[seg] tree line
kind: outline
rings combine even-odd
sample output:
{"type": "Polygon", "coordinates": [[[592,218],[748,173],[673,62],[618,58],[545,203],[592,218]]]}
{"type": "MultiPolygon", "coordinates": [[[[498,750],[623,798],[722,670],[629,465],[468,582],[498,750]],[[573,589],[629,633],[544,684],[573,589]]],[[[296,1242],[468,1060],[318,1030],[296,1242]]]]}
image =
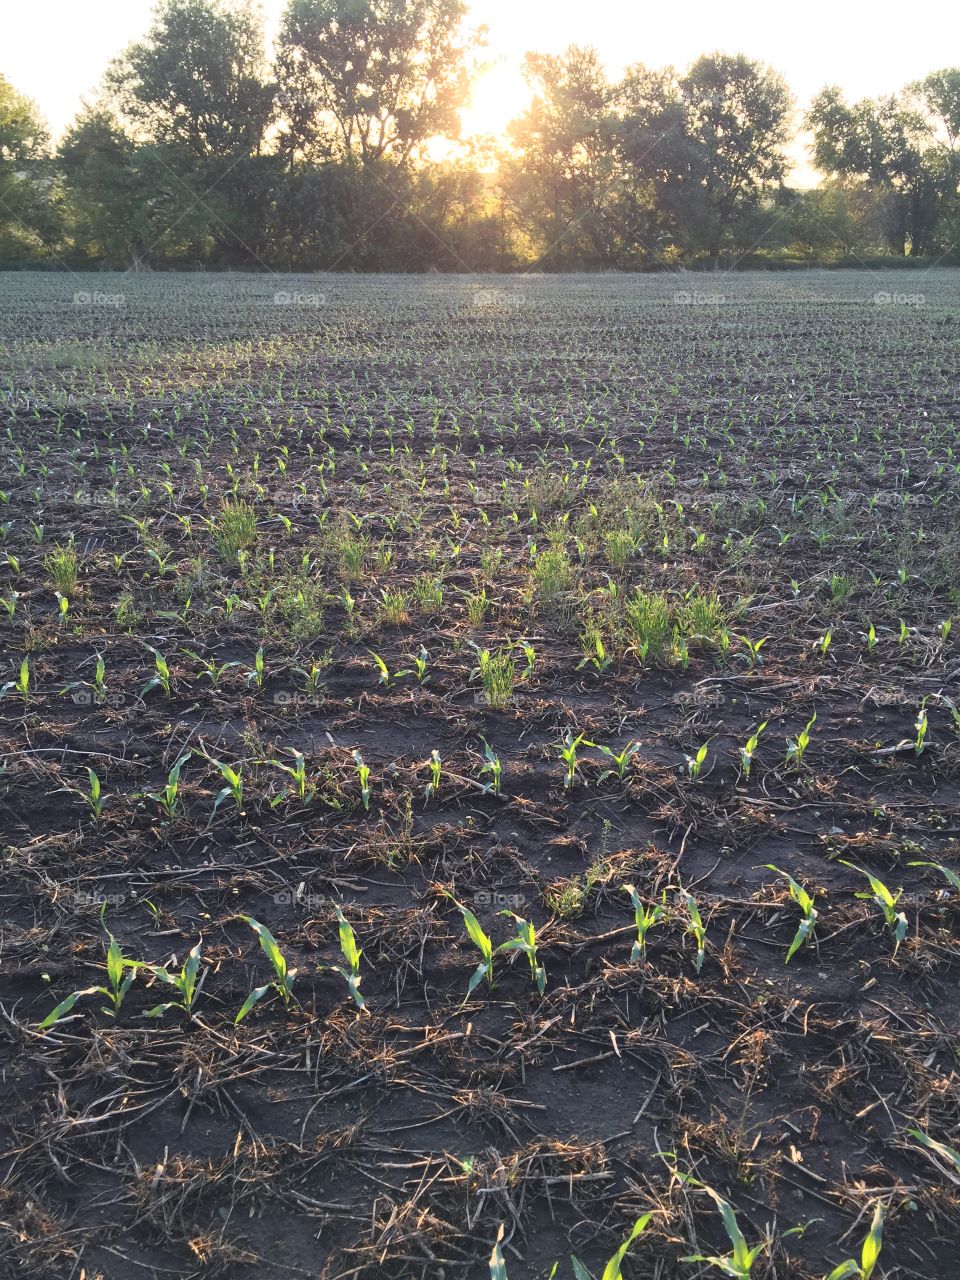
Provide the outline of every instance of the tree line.
{"type": "Polygon", "coordinates": [[[492,270],[651,269],[687,265],[854,262],[878,256],[956,261],[960,239],[960,68],[943,69],[891,96],[848,103],[838,88],[824,88],[802,118],[781,75],[745,55],[705,54],[684,71],[635,65],[612,81],[593,49],[574,46],[558,56],[529,53],[524,62],[532,100],[502,140],[458,141],[459,115],[482,57],[484,32],[469,27],[466,0],[288,0],[270,59],[259,12],[248,0],[158,0],[147,36],[122,52],[56,147],[34,105],[0,76],[0,264],[143,268],[196,267],[290,270],[492,270]],[[820,185],[806,192],[789,186],[789,154],[801,127],[809,131],[820,185]],[[437,159],[437,139],[449,140],[445,158],[437,159]]]}

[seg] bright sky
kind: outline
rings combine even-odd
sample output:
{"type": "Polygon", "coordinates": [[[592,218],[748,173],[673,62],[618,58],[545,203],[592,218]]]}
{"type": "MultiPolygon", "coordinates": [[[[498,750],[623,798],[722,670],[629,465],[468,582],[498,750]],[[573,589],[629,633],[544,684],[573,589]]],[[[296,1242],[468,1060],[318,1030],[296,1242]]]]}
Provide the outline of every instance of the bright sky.
{"type": "MultiPolygon", "coordinates": [[[[527,100],[520,69],[524,51],[560,52],[570,43],[593,44],[613,77],[633,62],[683,67],[704,51],[742,52],[769,63],[786,77],[802,109],[823,84],[839,83],[852,98],[892,92],[932,70],[960,61],[960,4],[938,0],[922,8],[922,22],[860,0],[809,0],[800,7],[771,5],[768,0],[743,0],[719,5],[715,0],[688,0],[681,6],[642,5],[635,0],[478,0],[472,1],[472,19],[489,27],[487,59],[495,64],[476,84],[473,99],[463,118],[465,134],[501,133],[527,100]]],[[[152,0],[7,0],[3,16],[0,73],[37,102],[55,135],[61,133],[80,106],[81,98],[93,92],[111,58],[148,29],[152,0]]],[[[262,0],[269,35],[274,31],[286,0],[262,0]]],[[[799,146],[794,179],[805,185],[811,178],[799,146]]]]}

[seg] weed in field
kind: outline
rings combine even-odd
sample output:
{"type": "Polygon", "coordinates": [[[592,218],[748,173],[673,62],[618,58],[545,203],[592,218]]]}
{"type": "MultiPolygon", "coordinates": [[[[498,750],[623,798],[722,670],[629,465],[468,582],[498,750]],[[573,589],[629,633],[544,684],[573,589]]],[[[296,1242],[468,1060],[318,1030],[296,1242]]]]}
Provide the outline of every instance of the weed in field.
{"type": "Polygon", "coordinates": [[[211,521],[211,528],[215,544],[225,560],[236,561],[239,552],[248,550],[255,542],[257,527],[256,513],[250,504],[242,500],[225,499],[221,505],[220,510],[215,520],[211,521]]]}
{"type": "Polygon", "coordinates": [[[501,649],[492,654],[490,650],[473,645],[477,658],[477,665],[470,671],[470,680],[479,680],[483,688],[487,704],[493,708],[501,708],[507,705],[512,697],[516,676],[513,658],[509,650],[501,649]]]}

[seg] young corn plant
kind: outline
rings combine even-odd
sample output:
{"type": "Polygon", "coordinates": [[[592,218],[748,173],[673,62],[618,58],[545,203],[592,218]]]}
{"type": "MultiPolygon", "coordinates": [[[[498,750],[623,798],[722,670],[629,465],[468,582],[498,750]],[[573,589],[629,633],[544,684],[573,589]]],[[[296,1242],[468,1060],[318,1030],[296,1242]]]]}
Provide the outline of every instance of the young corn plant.
{"type": "Polygon", "coordinates": [[[107,799],[102,792],[101,780],[94,770],[88,766],[87,770],[88,778],[88,791],[77,789],[76,791],[84,801],[93,817],[94,821],[99,822],[102,817],[107,799]]]}
{"type": "Polygon", "coordinates": [[[686,764],[689,778],[694,782],[699,779],[704,765],[708,757],[709,745],[709,740],[700,746],[695,756],[685,755],[686,764]]]}
{"type": "Polygon", "coordinates": [[[694,938],[696,945],[696,951],[694,961],[694,970],[699,976],[705,956],[706,936],[706,929],[696,899],[688,891],[681,891],[679,895],[680,900],[686,909],[688,919],[684,930],[694,938]]]}
{"type": "Polygon", "coordinates": [[[30,695],[30,670],[29,657],[25,656],[21,662],[17,678],[4,684],[0,689],[0,697],[4,696],[9,692],[13,691],[20,694],[25,706],[27,705],[30,695]]]}
{"type": "Polygon", "coordinates": [[[586,741],[585,735],[579,733],[575,738],[571,729],[566,729],[563,734],[558,747],[561,759],[565,765],[564,788],[569,790],[575,784],[578,772],[577,752],[581,744],[594,745],[586,741]]]}
{"type": "Polygon", "coordinates": [[[116,1017],[142,963],[125,957],[120,945],[112,934],[107,930],[108,942],[105,959],[105,966],[108,985],[94,986],[73,992],[57,1005],[39,1024],[39,1030],[46,1030],[71,1011],[79,999],[92,995],[104,995],[110,1003],[101,1010],[109,1016],[116,1017]]]}
{"type": "Polygon", "coordinates": [[[425,788],[425,799],[428,801],[439,794],[442,772],[442,761],[438,749],[432,749],[431,758],[427,763],[430,771],[430,779],[425,788]]]}
{"type": "Polygon", "coordinates": [[[937,870],[954,890],[960,893],[960,874],[940,863],[933,861],[916,860],[908,862],[908,866],[925,866],[937,870]]]}
{"type": "Polygon", "coordinates": [[[370,781],[370,769],[365,764],[359,750],[355,750],[352,757],[354,761],[355,768],[361,789],[361,799],[365,810],[369,813],[371,796],[370,781]]]}
{"type": "Polygon", "coordinates": [[[692,1255],[681,1258],[681,1262],[708,1263],[733,1280],[750,1280],[752,1268],[766,1241],[750,1247],[740,1229],[732,1206],[711,1188],[683,1175],[678,1175],[685,1181],[698,1186],[713,1199],[719,1211],[724,1228],[731,1245],[731,1252],[726,1255],[692,1255]]]}
{"type": "Polygon", "coordinates": [[[897,911],[897,903],[903,891],[899,889],[895,896],[880,879],[853,863],[841,860],[841,864],[857,871],[868,880],[871,892],[861,892],[856,894],[857,898],[875,901],[883,916],[885,923],[894,938],[894,956],[905,937],[908,926],[906,914],[901,910],[897,911]]]}
{"type": "Polygon", "coordinates": [[[485,763],[480,768],[481,775],[490,774],[490,782],[485,784],[484,791],[491,791],[494,795],[499,796],[501,792],[502,776],[502,763],[499,757],[493,750],[489,743],[484,738],[483,742],[485,763]]]}
{"type": "Polygon", "coordinates": [[[354,931],[340,908],[336,907],[340,948],[345,962],[344,966],[330,966],[334,972],[338,973],[346,982],[350,993],[359,1010],[368,1012],[365,1001],[359,990],[361,980],[360,965],[362,950],[358,948],[354,931]]]}
{"type": "Polygon", "coordinates": [[[660,902],[648,907],[641,900],[633,884],[625,884],[623,888],[630,898],[633,906],[637,936],[631,951],[631,962],[637,962],[645,959],[647,935],[652,928],[657,925],[667,912],[665,891],[660,902]]]}
{"type": "Polygon", "coordinates": [[[209,821],[212,823],[221,804],[229,799],[233,800],[238,813],[242,814],[244,798],[244,784],[241,769],[235,769],[231,766],[218,760],[210,759],[219,771],[226,785],[222,788],[216,797],[209,821]]]}
{"type": "MultiPolygon", "coordinates": [[[[616,1251],[607,1262],[601,1276],[601,1280],[623,1280],[622,1273],[622,1264],[632,1244],[645,1229],[652,1217],[652,1213],[647,1213],[636,1220],[629,1234],[623,1243],[616,1251]]],[[[571,1264],[576,1280],[592,1280],[591,1274],[576,1255],[571,1255],[571,1264]]]]}
{"type": "Polygon", "coordinates": [[[825,1280],[870,1280],[874,1272],[882,1247],[884,1217],[882,1203],[877,1200],[869,1231],[862,1244],[860,1260],[849,1259],[841,1263],[829,1273],[825,1280]]]}
{"type": "Polygon", "coordinates": [[[139,696],[141,701],[155,688],[161,688],[168,698],[171,694],[171,676],[167,660],[162,653],[150,645],[144,646],[154,655],[155,672],[144,686],[139,696]]]}
{"type": "Polygon", "coordinates": [[[925,705],[922,704],[918,712],[917,718],[915,722],[915,743],[914,741],[915,754],[918,756],[923,753],[925,747],[925,743],[928,727],[928,717],[925,705]]]}
{"type": "Polygon", "coordinates": [[[181,802],[181,772],[183,767],[191,757],[192,753],[188,751],[181,756],[170,769],[166,782],[160,791],[138,793],[158,804],[165,817],[170,821],[174,818],[181,802]]]}
{"type": "Polygon", "coordinates": [[[257,935],[261,948],[268,958],[273,968],[275,978],[270,982],[252,990],[241,1007],[234,1020],[235,1025],[239,1024],[262,998],[273,989],[282,1000],[286,1008],[293,998],[293,983],[297,970],[288,968],[287,962],[278,943],[270,931],[253,917],[243,915],[239,918],[250,926],[257,935]]]}
{"type": "Polygon", "coordinates": [[[611,776],[616,776],[620,782],[624,780],[630,761],[640,750],[640,744],[637,740],[627,744],[619,754],[609,747],[598,744],[590,744],[610,759],[614,767],[603,772],[597,782],[601,783],[611,776]]]}
{"type": "Polygon", "coordinates": [[[494,960],[495,952],[492,941],[483,929],[475,914],[462,904],[450,893],[445,891],[445,895],[457,906],[461,913],[465,929],[470,939],[480,953],[481,960],[469,981],[464,1001],[468,999],[478,985],[485,979],[489,988],[493,988],[494,976],[494,960]]]}
{"type": "Polygon", "coordinates": [[[813,935],[818,917],[812,898],[793,877],[773,864],[765,864],[766,868],[776,872],[787,880],[791,897],[801,911],[801,921],[796,933],[788,949],[785,961],[787,965],[798,949],[809,941],[813,935]]]}
{"type": "Polygon", "coordinates": [[[198,980],[201,962],[201,942],[198,941],[190,951],[179,973],[171,973],[165,966],[146,965],[156,980],[171,988],[176,992],[178,999],[160,1003],[148,1010],[145,1017],[159,1017],[171,1009],[178,1009],[185,1013],[189,1018],[193,1018],[193,1006],[200,987],[198,980]]]}
{"type": "Polygon", "coordinates": [[[792,765],[799,769],[802,765],[804,757],[810,741],[810,732],[817,719],[817,714],[815,713],[807,723],[805,727],[795,738],[787,740],[785,762],[788,767],[792,765]]]}
{"type": "Polygon", "coordinates": [[[744,780],[749,780],[754,756],[758,745],[759,739],[767,725],[766,721],[760,724],[744,746],[739,748],[744,780]]]}
{"type": "Polygon", "coordinates": [[[265,679],[265,659],[263,646],[259,647],[255,656],[253,666],[246,671],[245,678],[248,686],[261,690],[263,687],[265,679]]]}
{"type": "Polygon", "coordinates": [[[908,1129],[906,1133],[940,1160],[953,1175],[960,1174],[960,1153],[957,1149],[932,1138],[917,1129],[908,1129]]]}
{"type": "Polygon", "coordinates": [[[269,764],[280,770],[291,779],[292,786],[281,793],[271,801],[271,807],[275,807],[292,795],[304,803],[312,798],[316,789],[313,783],[309,781],[307,776],[304,755],[295,748],[283,748],[293,759],[293,764],[287,764],[280,760],[274,759],[261,762],[269,764]]]}
{"type": "Polygon", "coordinates": [[[502,910],[498,914],[509,917],[514,921],[516,936],[498,947],[497,952],[521,951],[527,956],[531,972],[531,978],[540,995],[544,995],[546,983],[546,972],[538,957],[536,931],[532,923],[509,910],[502,910]]]}

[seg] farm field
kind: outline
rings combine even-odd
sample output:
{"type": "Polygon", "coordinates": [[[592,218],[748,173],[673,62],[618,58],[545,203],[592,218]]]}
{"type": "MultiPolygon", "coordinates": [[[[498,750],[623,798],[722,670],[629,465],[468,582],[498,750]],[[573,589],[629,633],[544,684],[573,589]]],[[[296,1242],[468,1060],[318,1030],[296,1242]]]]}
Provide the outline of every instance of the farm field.
{"type": "Polygon", "coordinates": [[[627,1238],[623,1280],[736,1276],[767,1280],[960,1277],[960,954],[960,396],[960,275],[940,270],[707,276],[347,277],[10,274],[0,277],[0,852],[0,1277],[77,1280],[179,1277],[467,1280],[597,1277],[627,1238]]]}

